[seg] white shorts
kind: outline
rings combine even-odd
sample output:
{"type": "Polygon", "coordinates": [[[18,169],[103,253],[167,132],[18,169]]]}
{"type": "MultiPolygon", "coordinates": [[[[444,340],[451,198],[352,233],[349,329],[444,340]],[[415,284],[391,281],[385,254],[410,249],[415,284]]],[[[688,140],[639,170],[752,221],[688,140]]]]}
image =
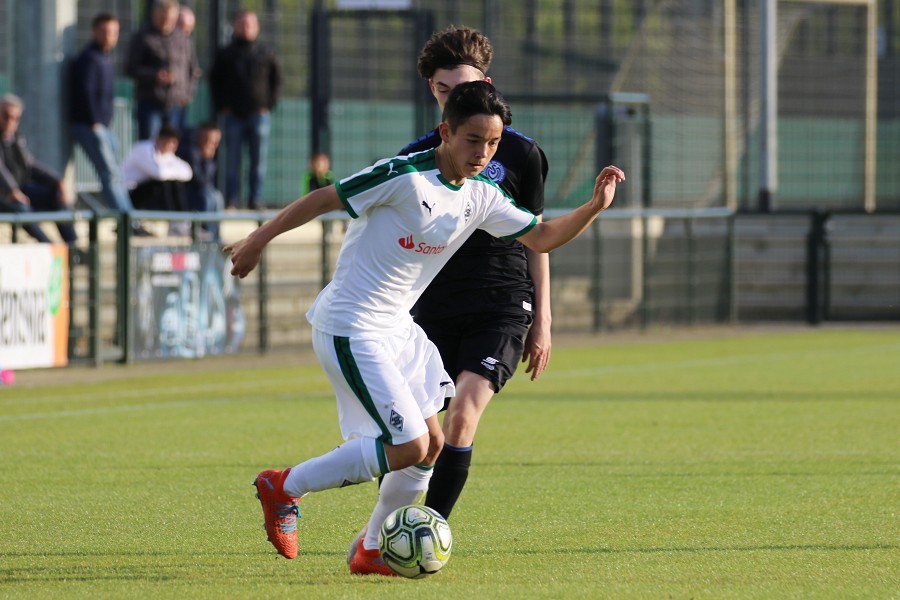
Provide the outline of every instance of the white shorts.
{"type": "Polygon", "coordinates": [[[386,444],[397,445],[417,439],[428,432],[425,420],[434,415],[444,406],[445,398],[455,396],[455,386],[445,370],[438,351],[419,326],[411,322],[407,329],[390,335],[357,337],[349,338],[329,335],[313,327],[312,340],[314,350],[335,391],[341,432],[345,440],[361,436],[379,438],[386,444]]]}

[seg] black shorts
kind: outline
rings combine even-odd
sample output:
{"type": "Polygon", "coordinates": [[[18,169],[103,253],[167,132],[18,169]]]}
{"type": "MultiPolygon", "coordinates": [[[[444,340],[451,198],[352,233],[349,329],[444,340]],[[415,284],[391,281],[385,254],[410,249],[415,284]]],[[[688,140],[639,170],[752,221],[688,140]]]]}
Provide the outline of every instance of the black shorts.
{"type": "Polygon", "coordinates": [[[489,314],[465,315],[443,319],[417,319],[417,323],[422,327],[432,342],[437,346],[447,371],[455,381],[462,371],[467,370],[486,378],[498,393],[513,375],[522,357],[524,349],[524,340],[533,319],[531,314],[489,314]]]}

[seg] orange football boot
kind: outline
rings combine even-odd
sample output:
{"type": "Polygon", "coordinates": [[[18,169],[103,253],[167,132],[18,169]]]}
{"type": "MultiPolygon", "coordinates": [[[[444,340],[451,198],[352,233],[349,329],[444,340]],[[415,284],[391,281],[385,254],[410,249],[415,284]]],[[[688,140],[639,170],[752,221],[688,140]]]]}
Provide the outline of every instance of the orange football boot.
{"type": "Polygon", "coordinates": [[[283,489],[283,483],[291,469],[287,469],[283,471],[265,470],[258,474],[253,484],[257,489],[257,496],[261,503],[264,515],[266,532],[269,540],[280,554],[286,558],[291,559],[295,558],[298,552],[297,533],[297,520],[301,515],[297,504],[298,500],[287,495],[283,489]]]}

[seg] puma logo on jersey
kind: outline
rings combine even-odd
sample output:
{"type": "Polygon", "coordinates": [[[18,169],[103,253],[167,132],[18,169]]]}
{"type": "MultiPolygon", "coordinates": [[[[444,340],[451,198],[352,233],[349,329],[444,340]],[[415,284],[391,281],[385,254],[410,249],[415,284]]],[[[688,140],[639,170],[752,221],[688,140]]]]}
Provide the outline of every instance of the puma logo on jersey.
{"type": "Polygon", "coordinates": [[[389,170],[386,174],[387,178],[394,174],[398,174],[400,172],[394,170],[394,166],[392,160],[389,164],[389,170]]]}
{"type": "Polygon", "coordinates": [[[405,238],[400,238],[398,241],[401,246],[406,249],[412,249],[414,246],[413,237],[411,233],[410,235],[405,238]]]}
{"type": "Polygon", "coordinates": [[[426,201],[422,200],[421,205],[427,209],[429,213],[430,217],[432,214],[432,206],[429,206],[426,201]]]}

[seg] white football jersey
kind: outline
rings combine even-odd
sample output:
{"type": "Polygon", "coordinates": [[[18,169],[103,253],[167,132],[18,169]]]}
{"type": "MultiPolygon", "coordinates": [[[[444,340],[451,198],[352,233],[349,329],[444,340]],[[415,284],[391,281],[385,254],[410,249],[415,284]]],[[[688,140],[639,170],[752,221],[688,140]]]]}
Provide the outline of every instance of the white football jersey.
{"type": "Polygon", "coordinates": [[[451,185],[440,173],[435,161],[435,150],[428,151],[385,159],[335,184],[337,192],[353,220],[348,228],[338,259],[333,279],[318,296],[307,314],[308,321],[315,327],[331,335],[349,337],[364,334],[390,332],[411,320],[410,309],[423,291],[462,243],[478,228],[500,238],[520,237],[538,222],[532,214],[516,205],[497,185],[481,175],[465,180],[462,186],[451,185]]]}

